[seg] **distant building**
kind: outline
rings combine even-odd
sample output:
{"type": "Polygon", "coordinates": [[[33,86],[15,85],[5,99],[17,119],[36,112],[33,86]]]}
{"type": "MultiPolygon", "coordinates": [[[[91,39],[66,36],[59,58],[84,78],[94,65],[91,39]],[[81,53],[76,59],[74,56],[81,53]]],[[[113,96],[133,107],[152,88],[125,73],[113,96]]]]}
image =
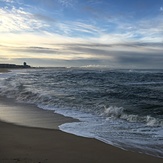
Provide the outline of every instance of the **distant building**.
{"type": "Polygon", "coordinates": [[[28,66],[26,62],[23,63],[25,69],[26,68],[30,68],[29,64],[28,66]]]}

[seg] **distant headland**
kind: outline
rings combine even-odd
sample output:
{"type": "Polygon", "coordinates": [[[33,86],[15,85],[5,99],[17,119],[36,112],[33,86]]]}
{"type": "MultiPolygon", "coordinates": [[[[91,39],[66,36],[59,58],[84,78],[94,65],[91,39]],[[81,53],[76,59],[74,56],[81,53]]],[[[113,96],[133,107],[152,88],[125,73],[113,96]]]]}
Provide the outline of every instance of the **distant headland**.
{"type": "Polygon", "coordinates": [[[27,64],[25,61],[22,65],[10,64],[0,64],[0,68],[17,68],[15,69],[20,68],[32,68],[30,67],[32,66],[28,65],[27,64]]]}

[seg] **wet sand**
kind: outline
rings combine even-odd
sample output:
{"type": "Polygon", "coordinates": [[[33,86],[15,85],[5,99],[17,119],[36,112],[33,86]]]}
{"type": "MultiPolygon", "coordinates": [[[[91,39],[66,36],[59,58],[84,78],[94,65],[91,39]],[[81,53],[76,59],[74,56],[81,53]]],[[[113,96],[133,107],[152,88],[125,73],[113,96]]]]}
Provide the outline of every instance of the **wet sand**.
{"type": "Polygon", "coordinates": [[[84,138],[63,132],[58,130],[58,126],[64,122],[72,122],[76,120],[56,114],[49,111],[41,110],[33,105],[19,104],[11,100],[6,99],[1,97],[0,104],[0,163],[61,163],[162,163],[163,159],[150,156],[129,151],[125,151],[109,145],[94,139],[84,138]]]}
{"type": "Polygon", "coordinates": [[[0,68],[0,73],[4,73],[9,72],[9,70],[4,68],[0,68]]]}
{"type": "Polygon", "coordinates": [[[55,114],[54,111],[44,110],[39,108],[34,105],[30,104],[26,104],[14,102],[16,101],[12,99],[8,99],[0,96],[0,120],[6,122],[12,123],[23,126],[33,127],[51,129],[58,129],[58,126],[64,123],[72,122],[75,121],[79,121],[72,118],[63,116],[59,114],[55,114]]]}

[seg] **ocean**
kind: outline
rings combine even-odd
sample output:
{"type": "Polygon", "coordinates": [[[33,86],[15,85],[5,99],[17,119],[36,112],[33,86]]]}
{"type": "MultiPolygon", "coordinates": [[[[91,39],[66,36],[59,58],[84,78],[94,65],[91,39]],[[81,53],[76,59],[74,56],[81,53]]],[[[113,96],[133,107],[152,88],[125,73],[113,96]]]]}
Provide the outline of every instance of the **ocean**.
{"type": "Polygon", "coordinates": [[[8,73],[0,74],[0,95],[8,98],[12,98],[21,103],[28,103],[37,105],[40,109],[51,110],[56,113],[71,117],[80,120],[72,123],[66,123],[59,126],[60,130],[77,135],[90,138],[94,138],[125,150],[130,150],[151,155],[158,157],[163,157],[163,70],[129,70],[90,68],[46,68],[42,69],[14,70],[8,73]]]}

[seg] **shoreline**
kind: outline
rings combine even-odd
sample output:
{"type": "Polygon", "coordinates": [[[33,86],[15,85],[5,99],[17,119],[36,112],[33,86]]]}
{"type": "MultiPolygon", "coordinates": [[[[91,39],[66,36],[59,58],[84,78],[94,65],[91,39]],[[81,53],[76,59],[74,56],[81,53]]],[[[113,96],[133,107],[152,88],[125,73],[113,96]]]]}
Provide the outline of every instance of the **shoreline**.
{"type": "Polygon", "coordinates": [[[126,151],[116,147],[110,145],[93,138],[86,138],[78,136],[68,133],[62,131],[58,129],[58,126],[66,122],[74,122],[74,119],[53,113],[50,111],[40,109],[33,105],[29,104],[25,104],[17,103],[13,100],[1,97],[0,100],[0,134],[0,163],[19,163],[17,162],[25,163],[51,163],[55,162],[60,163],[91,163],[89,162],[100,163],[112,162],[117,163],[138,163],[162,163],[163,159],[135,152],[130,151],[126,151]],[[19,123],[18,124],[18,120],[23,120],[26,125],[19,123]],[[5,122],[5,113],[7,118],[11,120],[5,122]],[[26,115],[21,119],[17,118],[24,115],[26,115]],[[30,126],[27,122],[34,123],[30,126]],[[16,124],[13,120],[17,120],[16,124]],[[45,123],[41,123],[40,119],[41,120],[45,123]]]}
{"type": "Polygon", "coordinates": [[[78,120],[70,117],[66,117],[60,114],[55,113],[54,111],[46,110],[39,108],[36,105],[32,104],[19,103],[17,102],[13,99],[9,99],[5,97],[0,96],[0,120],[8,123],[12,123],[16,125],[24,126],[29,127],[33,127],[49,129],[59,129],[59,127],[61,124],[73,122],[77,122],[78,120]]]}
{"type": "Polygon", "coordinates": [[[129,151],[125,151],[115,147],[106,144],[95,139],[81,137],[66,133],[61,131],[57,129],[46,129],[25,127],[12,124],[0,121],[0,162],[3,163],[18,163],[16,162],[27,163],[37,162],[44,163],[51,163],[55,162],[60,163],[88,163],[92,162],[97,163],[104,163],[108,162],[121,163],[162,163],[163,159],[150,156],[129,151]]]}
{"type": "Polygon", "coordinates": [[[4,68],[0,68],[0,73],[5,73],[10,72],[8,69],[4,68]]]}

